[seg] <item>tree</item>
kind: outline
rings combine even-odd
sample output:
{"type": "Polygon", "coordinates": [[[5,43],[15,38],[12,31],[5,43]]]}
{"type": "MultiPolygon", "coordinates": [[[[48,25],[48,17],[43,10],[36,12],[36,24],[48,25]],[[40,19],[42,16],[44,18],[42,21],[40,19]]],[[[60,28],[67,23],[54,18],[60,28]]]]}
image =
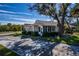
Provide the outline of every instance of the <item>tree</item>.
{"type": "Polygon", "coordinates": [[[71,14],[75,19],[76,17],[76,30],[79,31],[79,4],[75,4],[77,5],[72,9],[71,14]]]}
{"type": "Polygon", "coordinates": [[[7,26],[11,26],[13,24],[9,23],[8,22],[7,26]]]}
{"type": "Polygon", "coordinates": [[[18,25],[14,24],[13,25],[10,23],[9,23],[5,25],[0,25],[0,32],[9,31],[22,31],[22,25],[18,25]]]}
{"type": "Polygon", "coordinates": [[[48,4],[48,3],[44,4],[36,4],[32,6],[34,7],[30,9],[34,10],[32,9],[37,10],[38,13],[41,14],[48,16],[49,16],[54,19],[57,20],[58,24],[59,31],[58,32],[60,37],[62,37],[64,33],[64,25],[66,18],[69,18],[71,16],[72,17],[71,13],[72,9],[73,11],[76,6],[76,4],[62,3],[56,4],[55,2],[54,4],[52,3],[48,4]],[[75,5],[73,7],[70,5],[75,5]]]}

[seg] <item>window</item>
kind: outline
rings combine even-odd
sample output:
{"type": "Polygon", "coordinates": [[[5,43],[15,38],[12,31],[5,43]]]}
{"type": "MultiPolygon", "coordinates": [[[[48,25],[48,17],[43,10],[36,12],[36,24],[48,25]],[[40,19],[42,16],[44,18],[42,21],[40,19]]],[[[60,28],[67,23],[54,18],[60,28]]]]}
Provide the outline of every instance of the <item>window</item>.
{"type": "Polygon", "coordinates": [[[47,32],[47,26],[43,26],[43,32],[47,32]]]}
{"type": "Polygon", "coordinates": [[[51,32],[51,26],[48,26],[48,32],[51,32]]]}
{"type": "Polygon", "coordinates": [[[51,31],[55,31],[55,26],[52,26],[51,31]]]}

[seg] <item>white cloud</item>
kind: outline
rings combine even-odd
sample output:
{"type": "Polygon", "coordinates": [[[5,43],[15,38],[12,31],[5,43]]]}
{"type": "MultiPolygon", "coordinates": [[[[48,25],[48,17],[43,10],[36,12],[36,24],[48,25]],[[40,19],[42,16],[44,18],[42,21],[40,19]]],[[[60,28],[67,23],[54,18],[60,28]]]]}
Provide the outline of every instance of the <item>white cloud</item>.
{"type": "Polygon", "coordinates": [[[22,15],[20,14],[25,15],[29,15],[30,16],[34,14],[29,13],[17,12],[15,12],[15,14],[19,14],[22,15]]]}
{"type": "Polygon", "coordinates": [[[4,4],[0,4],[0,7],[11,7],[9,6],[4,4]]]}
{"type": "Polygon", "coordinates": [[[24,23],[26,23],[33,24],[35,21],[35,19],[30,19],[18,18],[12,18],[15,20],[24,21],[24,23]]]}
{"type": "Polygon", "coordinates": [[[31,19],[19,18],[14,18],[12,19],[17,19],[25,21],[34,21],[36,19],[31,19]]]}
{"type": "Polygon", "coordinates": [[[4,6],[2,5],[0,4],[0,6],[4,6]]]}
{"type": "Polygon", "coordinates": [[[5,7],[3,6],[8,7],[8,5],[0,4],[1,7],[5,7]]]}
{"type": "Polygon", "coordinates": [[[7,13],[15,14],[15,12],[3,10],[0,10],[0,12],[7,13]]]}
{"type": "Polygon", "coordinates": [[[17,7],[13,7],[5,4],[0,4],[0,7],[6,7],[15,8],[17,7]]]}
{"type": "Polygon", "coordinates": [[[28,13],[16,12],[4,10],[0,10],[0,12],[5,13],[16,14],[28,15],[32,15],[34,14],[28,13]]]}
{"type": "Polygon", "coordinates": [[[12,21],[0,21],[1,24],[5,24],[9,23],[16,24],[24,24],[24,22],[20,22],[12,21]]]}
{"type": "Polygon", "coordinates": [[[27,17],[22,15],[23,16],[19,15],[7,14],[0,13],[0,19],[6,20],[7,19],[8,20],[9,19],[13,20],[22,21],[22,22],[35,20],[36,19],[27,19],[27,17]]]}
{"type": "MultiPolygon", "coordinates": [[[[16,12],[4,10],[0,10],[0,12],[3,12],[1,13],[0,14],[0,18],[4,19],[5,20],[7,19],[8,20],[8,19],[11,20],[11,21],[7,21],[9,22],[13,21],[11,22],[15,23],[13,22],[16,22],[29,23],[31,24],[35,22],[35,20],[42,20],[49,21],[51,19],[45,19],[45,16],[44,18],[40,17],[37,16],[39,15],[36,15],[37,17],[32,18],[28,19],[29,17],[29,16],[33,15],[34,14],[28,13],[16,12]],[[27,16],[25,15],[30,15],[28,16],[27,16]],[[9,13],[9,14],[8,15],[8,13],[9,13]],[[21,14],[22,14],[22,15],[21,16],[21,14]]],[[[42,14],[42,16],[43,16],[43,15],[42,14]]],[[[5,21],[5,22],[6,22],[6,21],[5,21]]]]}

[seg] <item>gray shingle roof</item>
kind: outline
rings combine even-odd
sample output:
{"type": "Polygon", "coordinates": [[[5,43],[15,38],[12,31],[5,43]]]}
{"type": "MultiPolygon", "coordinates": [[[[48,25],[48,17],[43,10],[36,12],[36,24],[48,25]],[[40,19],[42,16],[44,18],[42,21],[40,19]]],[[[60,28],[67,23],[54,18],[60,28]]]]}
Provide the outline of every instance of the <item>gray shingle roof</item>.
{"type": "Polygon", "coordinates": [[[57,22],[50,21],[46,21],[36,20],[34,24],[37,25],[49,26],[53,25],[57,25],[57,22]]]}

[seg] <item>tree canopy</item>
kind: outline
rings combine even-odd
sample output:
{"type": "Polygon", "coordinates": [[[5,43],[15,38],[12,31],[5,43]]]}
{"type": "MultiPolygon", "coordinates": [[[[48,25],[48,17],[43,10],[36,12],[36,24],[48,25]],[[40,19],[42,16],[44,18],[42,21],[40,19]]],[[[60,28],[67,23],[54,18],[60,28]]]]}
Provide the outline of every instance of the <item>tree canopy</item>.
{"type": "Polygon", "coordinates": [[[22,25],[18,25],[9,23],[5,25],[0,25],[0,32],[11,31],[21,31],[22,29],[22,25]]]}
{"type": "Polygon", "coordinates": [[[64,3],[40,3],[42,4],[38,3],[40,4],[34,4],[32,8],[31,9],[35,10],[40,14],[44,15],[49,16],[54,19],[57,20],[59,29],[59,36],[62,36],[64,32],[64,23],[66,22],[68,24],[69,19],[66,18],[74,17],[75,13],[77,17],[78,13],[79,15],[78,11],[79,13],[79,8],[78,10],[79,6],[78,4],[64,3]]]}

